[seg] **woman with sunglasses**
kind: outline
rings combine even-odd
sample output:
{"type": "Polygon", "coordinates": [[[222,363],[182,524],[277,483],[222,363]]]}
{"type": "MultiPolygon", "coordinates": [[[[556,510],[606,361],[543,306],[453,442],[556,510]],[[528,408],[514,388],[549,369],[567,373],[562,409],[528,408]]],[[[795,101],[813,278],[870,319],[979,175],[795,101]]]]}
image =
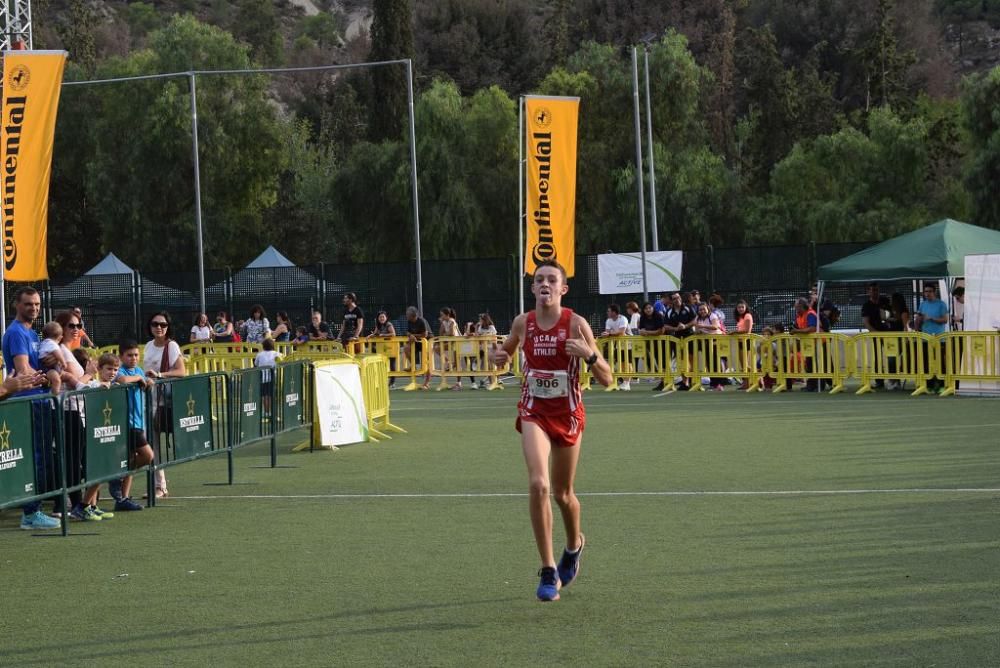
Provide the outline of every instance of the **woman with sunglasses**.
{"type": "MultiPolygon", "coordinates": [[[[149,319],[147,329],[152,338],[145,346],[142,364],[147,376],[157,379],[168,378],[180,378],[186,376],[184,361],[180,347],[174,339],[170,316],[165,312],[157,312],[149,319]]],[[[159,434],[169,431],[171,421],[168,408],[170,403],[169,391],[161,385],[154,387],[154,404],[155,408],[153,419],[155,438],[159,439],[159,434]]],[[[165,475],[162,469],[156,471],[156,498],[166,497],[168,493],[165,475]]],[[[159,452],[158,446],[155,450],[159,452]]]]}

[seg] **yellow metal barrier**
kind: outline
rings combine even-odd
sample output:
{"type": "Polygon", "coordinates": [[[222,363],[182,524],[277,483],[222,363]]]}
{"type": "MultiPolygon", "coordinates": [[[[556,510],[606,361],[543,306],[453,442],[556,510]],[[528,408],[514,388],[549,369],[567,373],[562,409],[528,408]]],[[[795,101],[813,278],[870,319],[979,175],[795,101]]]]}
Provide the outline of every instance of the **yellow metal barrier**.
{"type": "MultiPolygon", "coordinates": [[[[663,382],[665,391],[673,391],[674,387],[673,380],[676,375],[681,375],[686,367],[684,345],[680,339],[666,336],[621,336],[597,338],[597,344],[602,356],[607,360],[612,370],[612,384],[605,391],[621,390],[620,382],[635,379],[649,379],[663,382]]],[[[581,373],[581,389],[592,389],[592,374],[582,364],[581,373]]]]}
{"type": "Polygon", "coordinates": [[[260,344],[242,343],[198,343],[188,344],[181,346],[181,353],[186,357],[209,355],[255,354],[263,349],[260,344]]]}
{"type": "Polygon", "coordinates": [[[945,382],[945,389],[941,392],[942,397],[956,394],[959,382],[971,383],[978,382],[1000,383],[1000,332],[978,331],[980,332],[952,332],[941,335],[942,348],[939,353],[943,356],[939,359],[938,376],[945,382]]]}
{"type": "Polygon", "coordinates": [[[370,337],[358,340],[357,345],[362,354],[380,355],[386,358],[389,367],[387,376],[393,381],[398,378],[409,379],[409,383],[402,389],[406,391],[425,389],[430,380],[430,362],[431,340],[416,341],[416,345],[411,345],[408,336],[397,336],[393,337],[370,337]],[[418,384],[417,378],[424,375],[424,384],[418,384]]]}
{"type": "Polygon", "coordinates": [[[860,395],[873,391],[872,382],[879,381],[913,382],[915,389],[911,395],[916,396],[928,393],[927,381],[938,375],[941,342],[938,337],[918,332],[867,332],[853,338],[858,366],[856,375],[862,384],[856,394],[860,395]]]}
{"type": "Polygon", "coordinates": [[[389,369],[387,360],[383,355],[359,355],[355,361],[359,364],[370,435],[376,440],[380,438],[392,439],[385,431],[394,431],[400,433],[406,433],[404,429],[391,423],[389,414],[390,404],[388,385],[388,378],[389,369]]]}
{"type": "Polygon", "coordinates": [[[194,355],[186,363],[189,374],[216,372],[226,372],[241,369],[253,368],[256,353],[245,353],[243,354],[222,354],[194,355]]]}
{"type": "Polygon", "coordinates": [[[431,359],[431,375],[440,379],[437,390],[448,389],[447,378],[453,375],[457,380],[456,389],[460,386],[462,377],[478,378],[489,382],[484,388],[490,390],[502,389],[497,376],[510,372],[510,364],[499,367],[495,366],[490,358],[490,350],[503,341],[498,336],[472,336],[468,337],[437,337],[433,339],[433,355],[431,359]]]}
{"type": "Polygon", "coordinates": [[[743,380],[743,388],[750,392],[759,391],[762,370],[758,362],[758,356],[761,349],[761,337],[747,334],[690,335],[684,339],[684,357],[687,362],[686,376],[691,390],[700,391],[705,390],[701,378],[710,378],[714,387],[721,387],[723,379],[738,378],[743,380]]]}
{"type": "Polygon", "coordinates": [[[762,372],[775,380],[774,392],[783,392],[790,388],[795,380],[804,380],[810,383],[817,383],[820,390],[830,386],[830,394],[836,394],[844,390],[844,382],[851,372],[851,368],[847,360],[853,356],[853,344],[850,337],[840,334],[825,333],[813,335],[800,335],[784,334],[765,339],[772,346],[767,360],[770,366],[762,367],[762,372]]]}

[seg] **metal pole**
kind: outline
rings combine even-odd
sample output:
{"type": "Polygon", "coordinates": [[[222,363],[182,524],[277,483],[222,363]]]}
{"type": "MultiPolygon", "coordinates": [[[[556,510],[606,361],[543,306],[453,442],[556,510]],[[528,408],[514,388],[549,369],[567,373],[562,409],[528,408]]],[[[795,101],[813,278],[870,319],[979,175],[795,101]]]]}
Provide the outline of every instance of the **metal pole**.
{"type": "Polygon", "coordinates": [[[198,265],[199,287],[199,296],[200,312],[206,312],[204,261],[201,197],[197,110],[196,78],[194,72],[188,73],[189,83],[192,130],[192,148],[194,179],[196,236],[198,265]]]}
{"type": "Polygon", "coordinates": [[[654,162],[654,154],[651,107],[649,61],[648,49],[644,45],[645,92],[646,122],[647,132],[648,162],[650,185],[650,205],[652,236],[652,245],[653,251],[659,251],[655,171],[654,162]]]}
{"type": "Polygon", "coordinates": [[[638,207],[640,226],[640,244],[642,271],[642,288],[644,301],[648,301],[646,262],[645,203],[643,182],[640,112],[638,81],[637,47],[632,47],[632,67],[634,114],[635,145],[636,151],[636,168],[635,172],[637,181],[638,207]]]}
{"type": "Polygon", "coordinates": [[[518,193],[519,199],[518,222],[518,264],[516,274],[518,283],[519,307],[519,313],[524,313],[524,303],[525,299],[524,286],[524,225],[525,221],[524,206],[524,146],[525,142],[524,131],[524,96],[520,96],[519,101],[518,128],[519,156],[518,167],[518,193]]]}
{"type": "Polygon", "coordinates": [[[413,209],[414,245],[416,260],[416,290],[418,311],[423,315],[422,261],[420,242],[419,208],[415,132],[412,59],[406,59],[409,124],[409,135],[411,166],[412,199],[413,209]]]}

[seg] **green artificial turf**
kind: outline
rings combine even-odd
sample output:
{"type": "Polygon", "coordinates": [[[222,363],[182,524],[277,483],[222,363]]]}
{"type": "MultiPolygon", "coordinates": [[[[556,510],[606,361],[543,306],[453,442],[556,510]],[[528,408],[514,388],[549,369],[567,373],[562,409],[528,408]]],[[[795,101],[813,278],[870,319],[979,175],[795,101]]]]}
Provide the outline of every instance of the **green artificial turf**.
{"type": "MultiPolygon", "coordinates": [[[[69,538],[19,531],[17,511],[0,512],[0,664],[16,666],[80,665],[272,666],[441,665],[693,666],[802,665],[996,666],[1000,659],[1000,492],[972,490],[1000,488],[1000,417],[995,400],[919,398],[887,393],[869,397],[711,393],[657,397],[643,384],[640,392],[587,395],[589,414],[577,484],[588,542],[580,578],[553,604],[535,602],[537,560],[527,515],[526,478],[513,422],[516,392],[392,393],[393,421],[409,430],[390,441],[297,455],[283,442],[276,470],[269,469],[266,446],[252,446],[236,454],[236,485],[227,486],[225,457],[185,464],[169,471],[171,497],[154,508],[98,524],[72,524],[69,538]]],[[[563,545],[558,515],[556,545],[563,545]]]]}

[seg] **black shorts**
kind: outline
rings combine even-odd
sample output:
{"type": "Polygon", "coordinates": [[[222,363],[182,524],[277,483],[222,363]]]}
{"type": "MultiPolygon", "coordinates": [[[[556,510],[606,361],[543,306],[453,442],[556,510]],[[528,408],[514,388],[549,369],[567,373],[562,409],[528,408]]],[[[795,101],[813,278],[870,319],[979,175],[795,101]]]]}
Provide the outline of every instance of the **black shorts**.
{"type": "Polygon", "coordinates": [[[144,430],[134,428],[130,428],[130,446],[133,451],[138,450],[138,449],[149,445],[144,430]]]}

